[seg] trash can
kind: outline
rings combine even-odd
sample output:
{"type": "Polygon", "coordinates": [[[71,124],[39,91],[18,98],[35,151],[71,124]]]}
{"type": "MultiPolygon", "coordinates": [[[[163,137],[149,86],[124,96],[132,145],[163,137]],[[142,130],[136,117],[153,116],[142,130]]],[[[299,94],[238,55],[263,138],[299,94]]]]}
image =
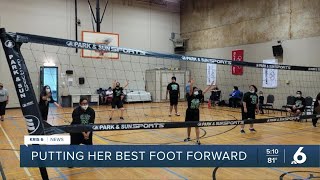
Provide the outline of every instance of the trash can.
{"type": "Polygon", "coordinates": [[[61,106],[64,107],[72,107],[71,104],[71,96],[69,95],[67,96],[61,96],[61,101],[62,99],[61,106]]]}

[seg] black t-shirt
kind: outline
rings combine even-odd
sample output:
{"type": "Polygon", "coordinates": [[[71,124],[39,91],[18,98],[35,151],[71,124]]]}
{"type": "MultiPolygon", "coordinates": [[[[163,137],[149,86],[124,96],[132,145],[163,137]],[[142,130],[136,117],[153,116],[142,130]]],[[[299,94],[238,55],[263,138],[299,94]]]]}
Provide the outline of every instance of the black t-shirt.
{"type": "Polygon", "coordinates": [[[211,99],[214,100],[219,100],[221,95],[221,90],[214,90],[212,91],[211,92],[211,99]]]}
{"type": "Polygon", "coordinates": [[[193,109],[191,110],[198,109],[199,109],[200,103],[200,97],[199,95],[195,96],[196,95],[191,95],[190,97],[189,95],[187,99],[188,103],[188,109],[193,109]]]}
{"type": "Polygon", "coordinates": [[[43,97],[47,95],[46,92],[41,92],[40,95],[39,106],[40,108],[44,108],[49,107],[49,103],[52,103],[57,102],[51,97],[53,96],[49,96],[46,100],[43,100],[43,97]]]}
{"type": "Polygon", "coordinates": [[[249,108],[255,108],[257,103],[258,103],[258,97],[256,93],[246,92],[243,97],[243,102],[245,102],[248,109],[249,108]]]}
{"type": "Polygon", "coordinates": [[[168,83],[167,90],[169,90],[170,97],[178,97],[179,91],[179,84],[177,83],[170,83],[169,85],[168,83]]]}
{"type": "Polygon", "coordinates": [[[320,105],[317,99],[314,103],[314,109],[320,105]]]}
{"type": "Polygon", "coordinates": [[[259,96],[259,104],[264,104],[264,96],[259,96]]]}
{"type": "Polygon", "coordinates": [[[85,112],[80,106],[76,108],[75,108],[72,114],[72,119],[73,119],[71,123],[72,125],[76,124],[80,124],[84,125],[89,124],[94,124],[95,118],[95,111],[90,107],[89,106],[85,112]]]}
{"type": "Polygon", "coordinates": [[[297,107],[295,108],[301,109],[299,108],[304,108],[306,104],[305,101],[306,100],[302,97],[295,97],[295,104],[293,104],[297,107]]]}
{"type": "Polygon", "coordinates": [[[113,90],[113,98],[120,98],[123,93],[123,88],[121,87],[115,87],[113,90]]]}

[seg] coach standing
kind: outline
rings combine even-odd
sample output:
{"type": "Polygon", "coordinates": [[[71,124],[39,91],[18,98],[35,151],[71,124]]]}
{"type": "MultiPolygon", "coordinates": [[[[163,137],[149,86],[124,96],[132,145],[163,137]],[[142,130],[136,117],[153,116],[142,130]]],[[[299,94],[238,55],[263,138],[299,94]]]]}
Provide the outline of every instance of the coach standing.
{"type": "Polygon", "coordinates": [[[173,82],[169,83],[167,87],[166,98],[167,99],[169,93],[170,101],[170,111],[169,116],[171,116],[173,107],[175,108],[175,114],[176,116],[180,116],[180,115],[177,110],[178,101],[180,97],[180,92],[179,85],[180,84],[176,83],[176,77],[172,77],[171,79],[172,81],[173,82]]]}
{"type": "Polygon", "coordinates": [[[0,120],[3,121],[4,121],[5,112],[6,108],[7,103],[8,105],[9,99],[8,91],[4,88],[2,83],[0,83],[0,120]]]}

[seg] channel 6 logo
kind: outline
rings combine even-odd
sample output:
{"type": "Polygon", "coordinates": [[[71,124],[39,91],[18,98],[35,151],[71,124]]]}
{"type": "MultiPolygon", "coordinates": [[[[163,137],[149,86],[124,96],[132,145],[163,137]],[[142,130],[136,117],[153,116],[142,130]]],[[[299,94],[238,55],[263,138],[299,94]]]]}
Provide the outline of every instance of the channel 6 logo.
{"type": "Polygon", "coordinates": [[[302,164],[306,162],[307,158],[306,154],[302,152],[302,151],[304,147],[299,147],[298,149],[293,156],[293,162],[292,160],[291,164],[302,164]]]}

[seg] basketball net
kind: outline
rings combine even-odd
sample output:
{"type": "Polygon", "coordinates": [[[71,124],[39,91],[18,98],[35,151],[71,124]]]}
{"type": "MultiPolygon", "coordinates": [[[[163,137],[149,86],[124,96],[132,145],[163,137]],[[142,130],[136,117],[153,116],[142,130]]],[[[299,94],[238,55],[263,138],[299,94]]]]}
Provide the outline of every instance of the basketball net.
{"type": "MultiPolygon", "coordinates": [[[[99,58],[104,58],[108,56],[105,56],[105,53],[108,53],[106,51],[102,51],[96,50],[95,52],[99,54],[99,58]]],[[[100,42],[96,42],[96,44],[101,44],[108,45],[109,43],[100,42]]]]}

